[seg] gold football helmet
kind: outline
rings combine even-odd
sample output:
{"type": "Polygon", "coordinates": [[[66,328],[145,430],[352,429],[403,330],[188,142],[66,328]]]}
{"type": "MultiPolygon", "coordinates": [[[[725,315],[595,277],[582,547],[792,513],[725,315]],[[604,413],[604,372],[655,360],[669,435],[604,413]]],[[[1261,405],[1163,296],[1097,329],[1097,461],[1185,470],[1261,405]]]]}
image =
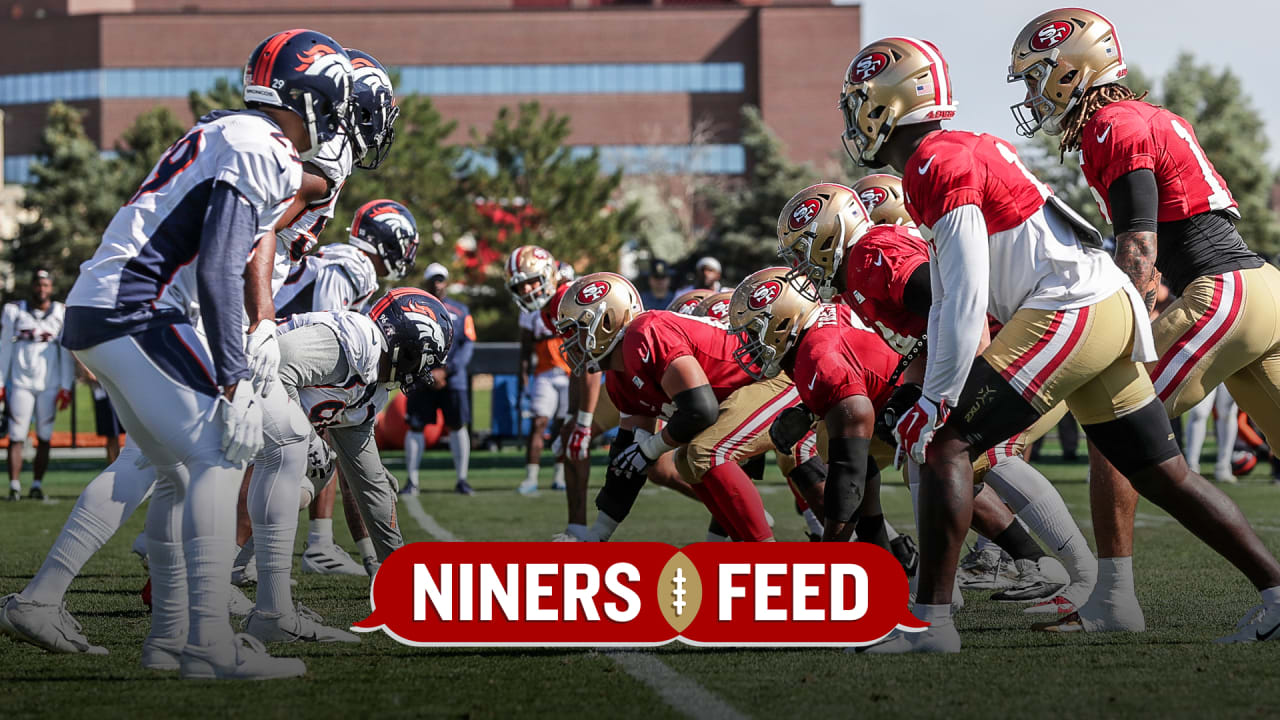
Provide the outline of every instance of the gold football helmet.
{"type": "Polygon", "coordinates": [[[625,277],[614,273],[602,272],[582,276],[570,286],[561,299],[557,314],[556,329],[564,339],[561,351],[575,375],[581,375],[584,371],[597,372],[601,370],[601,361],[615,348],[625,329],[643,310],[638,291],[625,277]]]}
{"type": "Polygon", "coordinates": [[[1115,29],[1108,19],[1095,12],[1078,8],[1064,8],[1044,13],[1025,26],[1014,42],[1007,79],[1009,83],[1026,83],[1026,95],[1023,101],[1010,107],[1022,136],[1032,137],[1039,128],[1051,135],[1061,134],[1063,118],[1091,88],[1116,82],[1128,74],[1115,29]]]}
{"type": "Polygon", "coordinates": [[[876,41],[864,47],[847,67],[839,107],[845,119],[844,146],[854,162],[863,166],[879,166],[876,156],[883,144],[897,126],[953,118],[956,111],[947,65],[936,47],[930,42],[907,37],[891,37],[876,41]]]}
{"type": "MultiPolygon", "coordinates": [[[[734,358],[747,374],[759,381],[777,376],[781,370],[780,361],[794,346],[800,331],[805,328],[820,304],[790,279],[790,269],[783,267],[770,267],[750,275],[735,289],[730,302],[728,321],[730,331],[738,336],[743,344],[734,352],[734,358]]],[[[796,282],[808,284],[803,277],[796,282]]]]}
{"type": "Polygon", "coordinates": [[[518,306],[525,311],[534,311],[542,309],[554,294],[557,287],[557,263],[549,252],[538,246],[526,245],[519,247],[512,251],[505,265],[507,286],[518,306]]]}
{"type": "Polygon", "coordinates": [[[704,298],[693,311],[693,315],[707,318],[721,322],[726,322],[729,310],[730,302],[733,293],[732,289],[711,294],[704,298]]]}
{"type": "Polygon", "coordinates": [[[666,310],[679,313],[680,314],[693,315],[695,310],[703,299],[712,294],[712,291],[705,289],[694,289],[683,294],[676,298],[667,306],[666,310]]]}
{"type": "Polygon", "coordinates": [[[796,284],[814,293],[809,299],[828,301],[835,295],[834,280],[847,251],[865,234],[872,224],[865,209],[854,190],[834,183],[824,183],[805,188],[790,199],[780,214],[777,229],[780,254],[792,267],[787,279],[806,278],[811,282],[796,284]]]}
{"type": "Polygon", "coordinates": [[[906,209],[901,177],[883,173],[868,175],[858,180],[852,187],[853,192],[857,195],[868,213],[872,223],[877,225],[882,224],[915,226],[906,209]]]}

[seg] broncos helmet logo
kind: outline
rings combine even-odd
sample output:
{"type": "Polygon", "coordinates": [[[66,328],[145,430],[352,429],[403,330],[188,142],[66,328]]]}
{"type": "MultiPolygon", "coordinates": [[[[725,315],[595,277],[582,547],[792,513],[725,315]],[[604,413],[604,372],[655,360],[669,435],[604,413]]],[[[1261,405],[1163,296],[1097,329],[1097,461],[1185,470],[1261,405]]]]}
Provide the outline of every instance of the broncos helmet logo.
{"type": "Polygon", "coordinates": [[[423,368],[439,365],[444,359],[443,354],[445,350],[444,333],[431,310],[424,305],[414,303],[405,307],[405,317],[412,322],[418,332],[419,340],[422,345],[423,368]]]}
{"type": "Polygon", "coordinates": [[[390,227],[398,238],[411,238],[417,234],[414,224],[406,217],[393,207],[376,209],[372,214],[372,218],[390,227]]]}
{"type": "Polygon", "coordinates": [[[307,51],[295,54],[300,63],[294,69],[310,76],[319,76],[328,78],[340,87],[346,84],[346,80],[352,73],[352,66],[347,57],[330,46],[321,43],[315,45],[307,51]]]}

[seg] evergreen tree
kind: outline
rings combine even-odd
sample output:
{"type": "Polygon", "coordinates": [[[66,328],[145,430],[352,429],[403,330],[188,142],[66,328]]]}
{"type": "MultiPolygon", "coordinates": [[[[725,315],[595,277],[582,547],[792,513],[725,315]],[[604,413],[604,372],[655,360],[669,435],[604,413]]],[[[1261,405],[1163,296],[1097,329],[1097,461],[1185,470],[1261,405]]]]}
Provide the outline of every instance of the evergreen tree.
{"type": "Polygon", "coordinates": [[[115,144],[117,155],[111,165],[117,176],[112,189],[119,193],[121,203],[146,179],[163,153],[188,130],[167,107],[157,107],[138,116],[115,144]]]}
{"type": "Polygon", "coordinates": [[[191,91],[188,96],[188,103],[194,119],[198,119],[209,112],[222,109],[235,110],[244,108],[242,89],[239,83],[232,83],[224,78],[220,78],[215,81],[214,86],[205,92],[191,91]]]}

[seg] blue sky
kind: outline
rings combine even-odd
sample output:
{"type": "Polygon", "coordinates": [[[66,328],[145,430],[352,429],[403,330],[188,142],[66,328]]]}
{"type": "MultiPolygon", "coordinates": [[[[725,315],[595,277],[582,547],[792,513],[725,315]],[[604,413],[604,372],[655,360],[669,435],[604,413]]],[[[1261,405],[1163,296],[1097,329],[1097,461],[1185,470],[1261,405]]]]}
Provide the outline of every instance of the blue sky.
{"type": "MultiPolygon", "coordinates": [[[[1183,49],[1193,51],[1198,61],[1229,68],[1239,75],[1256,108],[1263,112],[1271,145],[1267,156],[1272,165],[1280,164],[1280,88],[1276,76],[1280,61],[1280,2],[1237,0],[1164,0],[1160,2],[1108,0],[1083,5],[1107,16],[1116,26],[1127,60],[1152,76],[1161,77],[1183,49]]],[[[1022,26],[1040,13],[1059,5],[1040,1],[992,0],[836,0],[835,4],[861,4],[863,15],[863,42],[890,35],[909,35],[931,40],[938,45],[951,67],[955,94],[961,104],[954,127],[991,133],[1014,139],[1014,124],[1007,107],[1021,97],[1022,89],[1004,83],[1011,44],[1022,26]]]]}

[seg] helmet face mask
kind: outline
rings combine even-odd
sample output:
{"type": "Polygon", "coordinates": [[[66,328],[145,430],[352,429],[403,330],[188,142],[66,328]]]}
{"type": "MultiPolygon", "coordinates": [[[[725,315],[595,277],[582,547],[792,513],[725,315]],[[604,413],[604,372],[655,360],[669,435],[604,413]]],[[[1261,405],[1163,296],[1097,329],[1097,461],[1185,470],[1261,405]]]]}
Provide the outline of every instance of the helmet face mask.
{"type": "Polygon", "coordinates": [[[1046,92],[1054,69],[1058,64],[1056,60],[1058,54],[1056,48],[1051,57],[1047,57],[1027,67],[1024,71],[1018,72],[1010,71],[1006,80],[1011,84],[1021,82],[1027,87],[1027,95],[1023,101],[1009,107],[1016,121],[1018,134],[1030,138],[1040,129],[1051,135],[1059,135],[1062,130],[1061,124],[1064,117],[1075,105],[1082,93],[1077,89],[1071,91],[1070,98],[1065,105],[1059,106],[1046,92]]]}
{"type": "Polygon", "coordinates": [[[781,371],[776,349],[767,344],[765,340],[769,322],[772,318],[772,313],[761,313],[747,322],[745,326],[731,330],[743,344],[732,353],[740,368],[754,380],[761,381],[776,377],[781,371]]]}
{"type": "Polygon", "coordinates": [[[812,289],[804,279],[792,279],[792,272],[782,267],[774,267],[756,272],[743,281],[734,292],[730,305],[728,320],[729,330],[741,343],[733,355],[741,369],[756,381],[775,377],[782,371],[781,362],[795,346],[801,332],[807,325],[819,305],[812,289]]]}

